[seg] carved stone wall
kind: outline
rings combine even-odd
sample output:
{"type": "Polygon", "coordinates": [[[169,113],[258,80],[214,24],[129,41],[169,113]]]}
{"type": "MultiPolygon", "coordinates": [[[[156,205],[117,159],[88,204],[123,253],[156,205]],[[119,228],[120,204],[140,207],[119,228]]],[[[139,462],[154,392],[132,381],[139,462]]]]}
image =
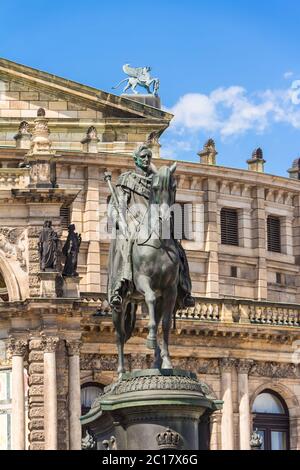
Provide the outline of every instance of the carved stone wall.
{"type": "Polygon", "coordinates": [[[29,436],[30,450],[43,450],[45,442],[44,425],[44,366],[43,359],[42,342],[40,338],[35,339],[31,339],[29,343],[29,385],[28,398],[29,420],[29,436]]]}
{"type": "Polygon", "coordinates": [[[38,248],[38,243],[39,235],[42,227],[30,227],[28,230],[28,249],[29,271],[29,288],[30,296],[34,297],[38,296],[40,292],[40,287],[39,289],[40,282],[38,278],[38,273],[40,269],[39,257],[38,248]]]}
{"type": "Polygon", "coordinates": [[[56,351],[57,382],[57,402],[58,424],[58,450],[67,450],[68,446],[67,444],[69,439],[68,418],[68,405],[67,401],[68,389],[68,360],[66,352],[65,342],[61,340],[58,344],[56,351]]]}

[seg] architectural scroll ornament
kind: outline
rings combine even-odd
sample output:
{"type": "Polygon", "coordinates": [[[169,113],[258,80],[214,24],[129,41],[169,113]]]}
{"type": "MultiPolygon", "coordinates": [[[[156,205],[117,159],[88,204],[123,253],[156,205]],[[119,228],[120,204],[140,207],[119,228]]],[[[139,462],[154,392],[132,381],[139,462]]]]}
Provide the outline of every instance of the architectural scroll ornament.
{"type": "Polygon", "coordinates": [[[97,445],[97,443],[93,434],[87,429],[86,428],[85,435],[82,439],[81,443],[82,447],[82,450],[95,450],[97,445]]]}
{"type": "Polygon", "coordinates": [[[110,436],[112,437],[108,440],[104,440],[103,439],[102,444],[105,450],[117,450],[117,442],[115,436],[110,436]]]}
{"type": "Polygon", "coordinates": [[[51,353],[55,352],[59,341],[59,338],[54,336],[45,336],[43,335],[42,337],[41,346],[44,352],[47,353],[51,353]]]}
{"type": "Polygon", "coordinates": [[[22,339],[18,339],[11,337],[9,341],[7,349],[8,357],[17,356],[24,356],[26,352],[27,348],[27,341],[22,339]]]}
{"type": "Polygon", "coordinates": [[[0,227],[0,250],[4,253],[5,257],[19,262],[22,269],[26,270],[27,261],[26,234],[23,228],[18,228],[0,227]]]}

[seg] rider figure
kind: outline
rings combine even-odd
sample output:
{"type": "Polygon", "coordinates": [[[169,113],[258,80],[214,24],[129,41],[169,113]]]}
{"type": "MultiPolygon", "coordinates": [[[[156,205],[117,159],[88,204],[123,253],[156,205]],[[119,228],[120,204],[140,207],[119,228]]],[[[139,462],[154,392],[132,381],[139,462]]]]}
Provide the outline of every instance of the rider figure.
{"type": "MultiPolygon", "coordinates": [[[[126,214],[129,210],[132,215],[135,209],[144,205],[144,198],[149,199],[153,175],[151,159],[152,157],[152,152],[146,145],[142,145],[134,152],[133,156],[136,167],[134,171],[129,171],[120,175],[116,187],[116,194],[118,202],[118,207],[114,206],[113,198],[111,198],[108,213],[114,224],[116,231],[116,236],[111,240],[109,269],[111,270],[108,274],[108,297],[110,305],[115,309],[120,308],[127,290],[133,289],[132,282],[131,257],[131,250],[132,244],[136,235],[136,226],[131,218],[126,218],[126,214]],[[123,227],[125,218],[127,226],[123,227]],[[120,217],[121,212],[125,217],[120,217]],[[127,236],[124,235],[126,231],[127,236]]],[[[180,262],[178,292],[177,303],[178,307],[187,307],[194,306],[195,302],[191,294],[191,282],[188,263],[185,252],[180,243],[174,239],[178,251],[180,262]]]]}

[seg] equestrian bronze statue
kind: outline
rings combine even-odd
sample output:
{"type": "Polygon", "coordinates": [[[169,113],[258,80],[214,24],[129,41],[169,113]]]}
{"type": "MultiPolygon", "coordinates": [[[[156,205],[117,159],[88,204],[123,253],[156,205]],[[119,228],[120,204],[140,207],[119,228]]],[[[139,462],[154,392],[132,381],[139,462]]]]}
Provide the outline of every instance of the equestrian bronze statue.
{"type": "Polygon", "coordinates": [[[177,165],[163,166],[157,170],[151,161],[152,155],[151,150],[144,144],[134,154],[136,168],[121,175],[115,187],[111,184],[111,175],[106,172],[105,177],[112,192],[108,212],[114,227],[110,248],[108,272],[108,297],[112,312],[112,316],[115,327],[119,360],[118,365],[118,373],[124,372],[124,344],[131,336],[134,329],[138,304],[145,302],[149,315],[147,347],[155,350],[154,368],[172,369],[168,343],[173,315],[177,308],[193,306],[195,301],[191,296],[191,283],[186,255],[181,245],[174,237],[174,205],[176,201],[176,183],[174,175],[177,165]],[[159,323],[162,322],[162,345],[158,346],[157,335],[159,323]]]}

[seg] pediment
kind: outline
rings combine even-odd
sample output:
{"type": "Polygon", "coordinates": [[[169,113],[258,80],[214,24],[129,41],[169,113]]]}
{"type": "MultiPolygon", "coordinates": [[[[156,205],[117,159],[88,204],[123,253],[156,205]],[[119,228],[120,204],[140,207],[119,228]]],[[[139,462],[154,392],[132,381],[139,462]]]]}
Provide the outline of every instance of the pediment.
{"type": "Polygon", "coordinates": [[[46,111],[46,116],[50,118],[69,119],[98,119],[107,118],[134,119],[138,118],[165,121],[167,126],[173,115],[141,103],[81,84],[4,59],[0,59],[0,118],[34,118],[38,108],[43,107],[46,111]]]}

